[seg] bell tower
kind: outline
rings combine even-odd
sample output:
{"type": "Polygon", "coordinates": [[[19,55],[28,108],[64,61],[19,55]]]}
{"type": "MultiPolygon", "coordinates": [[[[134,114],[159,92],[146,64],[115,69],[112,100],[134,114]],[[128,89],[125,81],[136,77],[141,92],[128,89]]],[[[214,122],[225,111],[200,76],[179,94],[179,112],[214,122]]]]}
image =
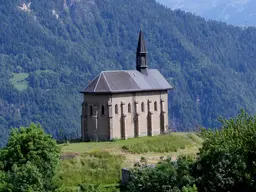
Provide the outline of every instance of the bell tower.
{"type": "Polygon", "coordinates": [[[147,55],[145,43],[142,31],[140,30],[139,38],[138,43],[136,55],[136,70],[140,72],[145,75],[147,75],[147,67],[148,69],[147,62],[147,55]]]}

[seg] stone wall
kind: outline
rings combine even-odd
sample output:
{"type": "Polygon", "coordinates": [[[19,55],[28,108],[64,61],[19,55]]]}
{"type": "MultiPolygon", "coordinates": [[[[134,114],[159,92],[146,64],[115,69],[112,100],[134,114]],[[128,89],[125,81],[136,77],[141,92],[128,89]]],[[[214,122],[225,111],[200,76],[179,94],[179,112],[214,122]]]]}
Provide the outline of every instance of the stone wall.
{"type": "Polygon", "coordinates": [[[137,137],[158,135],[162,133],[165,133],[168,128],[168,96],[167,91],[156,91],[152,92],[124,93],[109,95],[96,95],[84,94],[84,101],[82,105],[81,127],[82,137],[86,140],[101,140],[124,139],[137,137]]]}
{"type": "Polygon", "coordinates": [[[113,114],[113,138],[130,138],[137,137],[158,135],[165,132],[168,128],[168,96],[167,91],[163,92],[157,91],[159,92],[151,92],[133,93],[117,94],[112,96],[113,114]],[[125,126],[122,125],[125,124],[125,126]]]}

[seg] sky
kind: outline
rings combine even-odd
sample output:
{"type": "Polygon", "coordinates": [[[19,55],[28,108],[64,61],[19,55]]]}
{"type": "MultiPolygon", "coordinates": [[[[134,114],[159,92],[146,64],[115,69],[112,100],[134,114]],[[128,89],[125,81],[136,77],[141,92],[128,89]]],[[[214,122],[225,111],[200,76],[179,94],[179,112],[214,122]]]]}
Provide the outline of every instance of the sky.
{"type": "Polygon", "coordinates": [[[256,13],[256,0],[155,0],[160,3],[172,9],[181,9],[185,11],[195,13],[193,14],[199,15],[207,19],[210,19],[227,22],[229,24],[241,26],[256,26],[256,21],[255,17],[256,13]]]}

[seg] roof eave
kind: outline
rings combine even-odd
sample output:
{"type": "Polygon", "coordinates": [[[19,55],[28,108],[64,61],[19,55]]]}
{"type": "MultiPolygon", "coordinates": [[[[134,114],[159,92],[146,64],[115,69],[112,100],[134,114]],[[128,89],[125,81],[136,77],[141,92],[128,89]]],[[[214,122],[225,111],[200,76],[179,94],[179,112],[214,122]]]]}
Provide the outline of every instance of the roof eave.
{"type": "Polygon", "coordinates": [[[79,93],[86,94],[108,94],[123,93],[129,93],[140,92],[144,92],[159,91],[166,91],[175,89],[173,87],[169,87],[169,88],[160,89],[156,89],[140,90],[132,90],[116,91],[104,91],[90,92],[82,91],[79,93]]]}

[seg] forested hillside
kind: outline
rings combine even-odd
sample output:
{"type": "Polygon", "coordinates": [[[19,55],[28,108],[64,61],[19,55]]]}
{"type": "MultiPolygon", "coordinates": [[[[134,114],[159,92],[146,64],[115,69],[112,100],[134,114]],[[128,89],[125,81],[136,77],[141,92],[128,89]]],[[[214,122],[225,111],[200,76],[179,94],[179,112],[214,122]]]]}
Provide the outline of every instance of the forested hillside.
{"type": "Polygon", "coordinates": [[[139,28],[143,29],[148,50],[150,68],[158,68],[175,88],[169,95],[170,124],[183,131],[202,125],[206,127],[213,127],[218,126],[216,119],[219,115],[229,117],[236,115],[240,108],[244,108],[250,113],[256,113],[256,81],[255,77],[256,73],[256,30],[252,28],[243,29],[212,21],[207,22],[203,19],[181,11],[172,11],[158,4],[153,0],[86,0],[30,0],[8,0],[0,2],[0,130],[1,144],[5,144],[10,127],[27,125],[32,121],[41,123],[48,133],[59,139],[65,136],[71,138],[80,137],[80,118],[82,97],[80,92],[95,75],[102,70],[125,69],[135,69],[135,53],[139,28]]]}

